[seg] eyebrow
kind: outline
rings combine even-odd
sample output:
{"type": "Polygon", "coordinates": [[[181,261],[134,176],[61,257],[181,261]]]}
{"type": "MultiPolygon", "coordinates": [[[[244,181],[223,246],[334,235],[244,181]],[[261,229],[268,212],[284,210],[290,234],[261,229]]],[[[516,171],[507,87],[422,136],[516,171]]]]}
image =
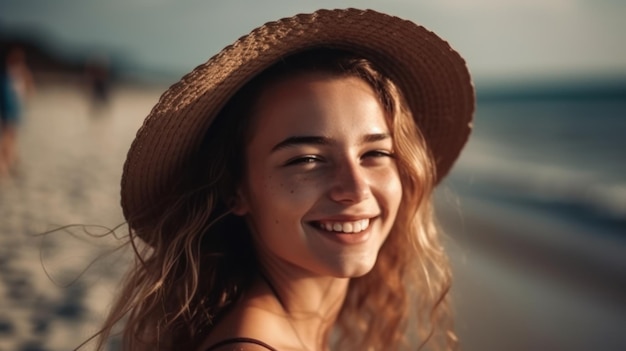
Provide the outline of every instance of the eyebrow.
{"type": "MultiPolygon", "coordinates": [[[[321,136],[292,136],[294,137],[289,137],[275,145],[270,151],[273,152],[284,149],[301,145],[329,145],[333,143],[332,139],[327,137],[321,136]]],[[[368,134],[363,137],[361,142],[362,144],[371,143],[383,140],[390,139],[391,135],[388,133],[377,133],[373,134],[368,134]]]]}
{"type": "Polygon", "coordinates": [[[368,134],[364,136],[362,142],[363,144],[368,143],[370,143],[384,140],[389,139],[391,139],[391,135],[388,133],[378,133],[374,134],[368,134]]]}

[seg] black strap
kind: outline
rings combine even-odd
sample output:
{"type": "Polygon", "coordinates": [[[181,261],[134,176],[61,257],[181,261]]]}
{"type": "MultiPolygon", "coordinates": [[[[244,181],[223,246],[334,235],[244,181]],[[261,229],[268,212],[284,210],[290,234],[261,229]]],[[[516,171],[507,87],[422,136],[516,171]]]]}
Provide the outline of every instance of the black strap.
{"type": "Polygon", "coordinates": [[[239,343],[250,343],[259,345],[271,351],[279,351],[267,344],[259,340],[251,338],[243,337],[238,337],[236,338],[232,338],[224,340],[221,341],[205,349],[205,351],[209,351],[214,350],[222,346],[230,344],[239,343]]]}

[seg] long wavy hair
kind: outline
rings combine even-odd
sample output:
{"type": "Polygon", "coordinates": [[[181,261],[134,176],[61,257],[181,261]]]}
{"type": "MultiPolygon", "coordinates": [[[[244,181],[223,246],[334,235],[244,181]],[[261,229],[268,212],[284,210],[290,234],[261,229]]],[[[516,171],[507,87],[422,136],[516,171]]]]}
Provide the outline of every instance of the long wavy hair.
{"type": "Polygon", "coordinates": [[[337,349],[382,350],[396,350],[408,348],[407,336],[419,342],[418,349],[451,350],[458,348],[447,301],[452,276],[447,257],[440,243],[431,202],[436,177],[433,159],[404,99],[397,86],[369,61],[351,53],[330,49],[315,49],[288,57],[266,70],[243,87],[222,110],[208,131],[204,143],[188,166],[187,175],[174,186],[168,199],[169,205],[157,224],[149,228],[131,228],[129,242],[135,253],[135,263],[122,282],[121,290],[98,336],[97,349],[102,350],[107,339],[121,326],[124,348],[128,350],[146,350],[197,349],[216,323],[246,291],[259,270],[251,235],[244,219],[231,213],[230,209],[236,189],[244,174],[245,144],[253,132],[249,126],[256,99],[262,90],[274,82],[308,72],[318,72],[340,77],[352,76],[361,78],[373,88],[386,112],[387,122],[393,138],[396,160],[403,188],[402,204],[391,232],[382,247],[376,264],[368,274],[351,280],[332,338],[337,349]],[[149,239],[147,244],[137,237],[149,239]]]}

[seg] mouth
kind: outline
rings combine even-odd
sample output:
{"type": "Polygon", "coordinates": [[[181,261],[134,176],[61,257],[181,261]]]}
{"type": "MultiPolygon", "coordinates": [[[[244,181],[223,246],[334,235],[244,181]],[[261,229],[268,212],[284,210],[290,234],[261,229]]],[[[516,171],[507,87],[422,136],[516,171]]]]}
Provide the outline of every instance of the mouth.
{"type": "Polygon", "coordinates": [[[364,231],[368,229],[370,224],[370,218],[351,221],[316,221],[311,223],[316,227],[324,231],[331,233],[356,234],[364,231]]]}

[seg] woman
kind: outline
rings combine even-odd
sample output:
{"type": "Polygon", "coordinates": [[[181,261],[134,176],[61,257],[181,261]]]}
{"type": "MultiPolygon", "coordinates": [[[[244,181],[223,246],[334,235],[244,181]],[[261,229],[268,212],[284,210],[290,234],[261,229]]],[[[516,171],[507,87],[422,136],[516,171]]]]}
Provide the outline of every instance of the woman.
{"type": "Polygon", "coordinates": [[[261,26],[185,76],[161,97],[131,146],[122,177],[122,204],[137,257],[101,333],[101,345],[117,322],[124,318],[123,341],[128,350],[395,350],[405,346],[403,335],[418,335],[422,347],[452,349],[457,347],[447,303],[451,272],[436,229],[430,200],[433,188],[449,170],[468,138],[474,105],[473,88],[463,59],[440,38],[410,22],[372,11],[350,10],[324,11],[284,19],[261,26]]]}

